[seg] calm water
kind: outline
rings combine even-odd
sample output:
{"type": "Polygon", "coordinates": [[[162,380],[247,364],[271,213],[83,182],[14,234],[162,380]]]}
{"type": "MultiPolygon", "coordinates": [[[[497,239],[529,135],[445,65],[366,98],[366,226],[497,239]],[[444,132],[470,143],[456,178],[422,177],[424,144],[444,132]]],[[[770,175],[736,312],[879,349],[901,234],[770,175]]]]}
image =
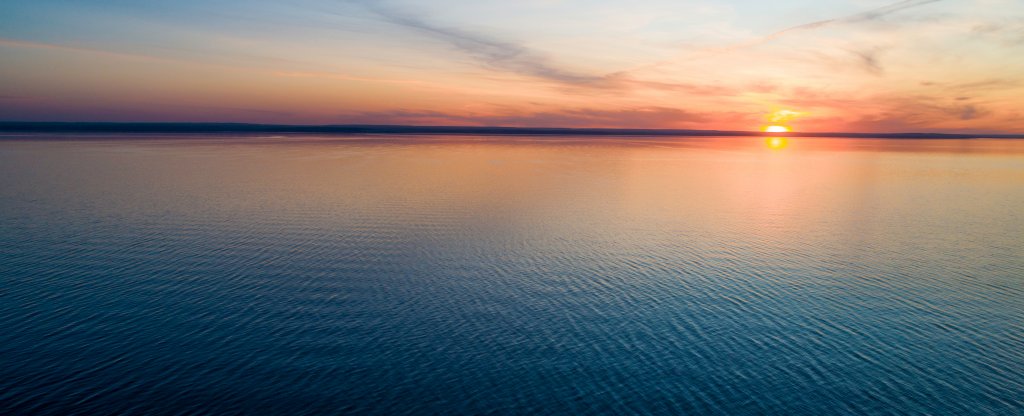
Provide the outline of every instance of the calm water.
{"type": "Polygon", "coordinates": [[[0,414],[215,413],[336,414],[825,414],[1024,415],[1024,141],[792,139],[769,146],[762,137],[713,139],[402,137],[5,136],[0,148],[0,414]]]}

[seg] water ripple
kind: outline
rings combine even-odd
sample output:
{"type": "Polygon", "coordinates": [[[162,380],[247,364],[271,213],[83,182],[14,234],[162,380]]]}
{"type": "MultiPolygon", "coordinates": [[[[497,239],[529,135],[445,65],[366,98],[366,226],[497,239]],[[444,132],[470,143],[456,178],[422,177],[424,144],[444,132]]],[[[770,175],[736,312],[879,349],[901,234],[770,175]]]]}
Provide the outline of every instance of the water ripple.
{"type": "Polygon", "coordinates": [[[671,414],[1024,414],[1024,176],[1015,170],[1024,151],[1004,142],[960,154],[928,141],[829,147],[830,142],[794,143],[783,154],[736,142],[639,142],[628,139],[495,141],[488,138],[352,140],[286,137],[244,142],[221,139],[0,141],[0,173],[6,177],[0,192],[0,414],[516,414],[543,413],[671,414]]]}

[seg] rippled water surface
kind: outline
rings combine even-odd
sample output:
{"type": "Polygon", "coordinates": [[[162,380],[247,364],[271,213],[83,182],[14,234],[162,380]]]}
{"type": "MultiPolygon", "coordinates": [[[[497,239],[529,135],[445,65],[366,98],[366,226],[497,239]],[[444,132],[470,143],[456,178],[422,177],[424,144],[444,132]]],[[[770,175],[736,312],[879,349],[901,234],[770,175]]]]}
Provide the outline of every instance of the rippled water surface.
{"type": "Polygon", "coordinates": [[[359,414],[825,414],[1024,415],[1024,140],[887,140],[716,138],[313,137],[5,136],[0,142],[0,414],[206,413],[359,414]]]}

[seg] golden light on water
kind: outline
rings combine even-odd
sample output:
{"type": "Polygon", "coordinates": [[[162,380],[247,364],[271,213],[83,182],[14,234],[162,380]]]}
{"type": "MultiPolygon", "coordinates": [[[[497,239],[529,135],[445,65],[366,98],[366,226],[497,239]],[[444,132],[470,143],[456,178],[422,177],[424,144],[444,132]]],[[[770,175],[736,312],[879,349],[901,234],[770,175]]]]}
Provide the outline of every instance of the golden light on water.
{"type": "Polygon", "coordinates": [[[776,150],[780,150],[786,148],[788,145],[788,139],[781,137],[771,137],[766,140],[766,144],[769,149],[776,150]]]}

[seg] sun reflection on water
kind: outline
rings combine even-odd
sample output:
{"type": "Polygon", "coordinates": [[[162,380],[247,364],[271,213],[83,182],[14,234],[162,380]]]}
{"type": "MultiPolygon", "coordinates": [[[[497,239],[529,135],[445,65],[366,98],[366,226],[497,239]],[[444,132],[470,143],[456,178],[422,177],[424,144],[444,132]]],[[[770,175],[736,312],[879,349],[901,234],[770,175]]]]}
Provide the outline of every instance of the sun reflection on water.
{"type": "Polygon", "coordinates": [[[766,140],[766,144],[769,149],[776,150],[781,150],[786,148],[789,144],[787,139],[782,137],[770,137],[766,140]]]}

